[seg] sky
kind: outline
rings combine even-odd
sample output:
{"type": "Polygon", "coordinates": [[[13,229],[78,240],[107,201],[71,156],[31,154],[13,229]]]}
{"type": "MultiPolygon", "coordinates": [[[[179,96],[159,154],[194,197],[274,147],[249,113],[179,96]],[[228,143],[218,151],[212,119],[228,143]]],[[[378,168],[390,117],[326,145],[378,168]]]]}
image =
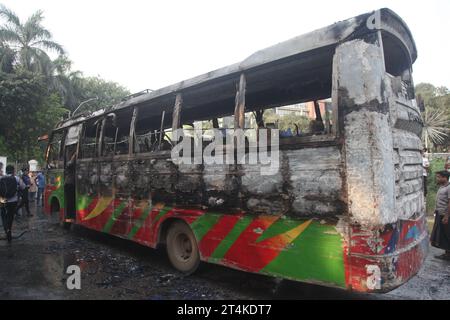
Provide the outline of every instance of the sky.
{"type": "Polygon", "coordinates": [[[0,0],[0,2],[15,12],[23,21],[38,9],[44,10],[44,26],[52,32],[54,40],[63,45],[73,63],[73,69],[82,71],[85,76],[99,76],[107,80],[116,82],[135,92],[147,89],[157,89],[243,60],[254,52],[277,43],[351,17],[384,7],[392,9],[407,23],[414,37],[418,51],[418,58],[413,67],[413,78],[415,83],[428,82],[438,86],[450,87],[450,0],[411,1],[403,0],[373,0],[369,1],[353,0],[264,1],[225,0],[221,1],[204,0],[174,1],[124,0],[0,0]]]}

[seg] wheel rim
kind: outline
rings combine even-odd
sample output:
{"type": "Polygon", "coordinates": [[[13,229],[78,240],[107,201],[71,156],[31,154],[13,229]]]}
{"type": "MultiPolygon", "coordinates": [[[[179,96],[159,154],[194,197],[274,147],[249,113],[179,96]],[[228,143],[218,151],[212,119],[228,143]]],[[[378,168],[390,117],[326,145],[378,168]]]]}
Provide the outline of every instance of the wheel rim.
{"type": "Polygon", "coordinates": [[[185,234],[184,233],[181,233],[177,234],[174,240],[175,246],[175,255],[176,259],[180,261],[185,262],[189,261],[192,256],[193,247],[191,239],[185,234]]]}

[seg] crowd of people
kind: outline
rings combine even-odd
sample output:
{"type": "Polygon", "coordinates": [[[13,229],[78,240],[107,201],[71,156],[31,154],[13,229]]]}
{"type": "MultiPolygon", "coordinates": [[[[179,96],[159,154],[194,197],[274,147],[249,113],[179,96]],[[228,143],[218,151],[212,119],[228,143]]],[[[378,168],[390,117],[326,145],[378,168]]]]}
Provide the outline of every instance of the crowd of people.
{"type": "Polygon", "coordinates": [[[14,218],[27,217],[32,217],[33,215],[30,211],[30,203],[36,203],[37,207],[44,204],[43,198],[45,186],[45,176],[42,171],[36,172],[30,172],[29,168],[25,167],[17,174],[14,166],[10,165],[7,165],[4,171],[4,164],[0,162],[0,210],[2,222],[8,243],[11,243],[12,239],[12,227],[14,218]]]}

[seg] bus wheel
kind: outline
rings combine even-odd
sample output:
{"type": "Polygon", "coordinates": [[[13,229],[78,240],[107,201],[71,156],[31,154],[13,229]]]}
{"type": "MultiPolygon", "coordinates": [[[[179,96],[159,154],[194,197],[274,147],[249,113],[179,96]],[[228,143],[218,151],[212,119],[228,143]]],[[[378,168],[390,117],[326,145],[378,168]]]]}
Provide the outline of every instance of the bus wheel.
{"type": "Polygon", "coordinates": [[[177,221],[172,223],[168,231],[166,240],[167,252],[170,262],[176,269],[185,274],[190,274],[196,271],[200,263],[200,257],[196,240],[194,235],[189,226],[185,222],[177,221]]]}

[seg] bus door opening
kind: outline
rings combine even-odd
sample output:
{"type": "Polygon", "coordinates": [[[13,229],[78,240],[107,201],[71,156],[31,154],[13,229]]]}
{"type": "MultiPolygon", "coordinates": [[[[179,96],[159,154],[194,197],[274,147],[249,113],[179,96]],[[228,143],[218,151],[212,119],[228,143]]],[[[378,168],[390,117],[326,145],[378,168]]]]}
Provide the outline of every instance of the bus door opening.
{"type": "Polygon", "coordinates": [[[76,215],[76,167],[77,149],[80,130],[82,126],[75,126],[70,128],[67,134],[66,139],[64,155],[64,193],[65,219],[75,219],[76,215]]]}

